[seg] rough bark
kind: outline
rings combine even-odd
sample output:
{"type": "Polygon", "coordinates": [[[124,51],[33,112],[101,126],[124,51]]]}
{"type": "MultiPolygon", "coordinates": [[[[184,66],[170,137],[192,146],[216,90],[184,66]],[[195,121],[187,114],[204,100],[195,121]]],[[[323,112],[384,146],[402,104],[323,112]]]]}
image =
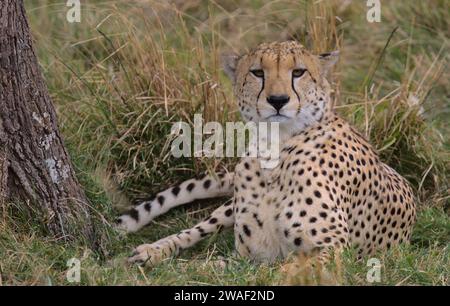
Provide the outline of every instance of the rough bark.
{"type": "Polygon", "coordinates": [[[32,45],[32,40],[24,8],[23,0],[0,0],[0,204],[17,199],[39,209],[44,220],[39,220],[47,225],[50,232],[58,238],[70,238],[81,233],[88,241],[93,241],[93,228],[89,212],[89,204],[85,195],[77,180],[69,157],[57,126],[57,117],[32,45]]]}

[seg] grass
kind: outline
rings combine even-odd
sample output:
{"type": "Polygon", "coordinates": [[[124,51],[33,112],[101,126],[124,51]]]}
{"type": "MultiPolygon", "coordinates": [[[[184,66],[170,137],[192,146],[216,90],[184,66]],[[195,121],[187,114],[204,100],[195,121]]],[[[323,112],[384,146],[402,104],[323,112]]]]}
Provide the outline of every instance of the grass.
{"type": "MultiPolygon", "coordinates": [[[[188,215],[183,209],[168,214],[143,232],[122,240],[115,241],[110,254],[104,259],[81,245],[64,245],[38,234],[35,228],[21,225],[22,231],[18,233],[10,228],[1,227],[0,241],[4,251],[1,263],[2,280],[4,284],[42,284],[69,284],[66,279],[67,262],[72,256],[81,260],[81,285],[253,285],[284,284],[283,262],[271,266],[254,264],[245,259],[235,257],[232,253],[233,247],[233,237],[230,230],[217,234],[176,258],[169,259],[151,270],[125,264],[126,257],[136,244],[147,242],[185,227],[194,225],[200,216],[204,216],[205,212],[188,215]]],[[[381,282],[373,285],[448,285],[450,272],[450,250],[448,245],[450,229],[450,218],[441,210],[432,208],[421,211],[412,239],[412,244],[403,246],[375,256],[382,263],[381,272],[381,282]]],[[[355,253],[348,249],[342,257],[342,283],[352,285],[371,285],[366,278],[368,271],[367,258],[355,263],[355,253]]]]}
{"type": "MultiPolygon", "coordinates": [[[[221,71],[219,59],[222,52],[245,50],[262,41],[296,38],[317,53],[339,48],[343,57],[332,77],[336,109],[370,139],[386,162],[394,167],[412,183],[418,196],[419,218],[410,244],[376,255],[382,264],[380,284],[423,285],[448,285],[450,276],[449,159],[448,120],[450,105],[448,62],[450,17],[445,0],[435,0],[422,3],[391,1],[382,3],[382,22],[371,24],[365,20],[366,8],[362,1],[240,1],[173,1],[173,5],[160,1],[93,1],[82,5],[82,23],[70,24],[65,20],[66,6],[60,1],[44,0],[26,3],[28,16],[42,67],[59,116],[60,125],[80,179],[105,230],[98,250],[89,250],[80,242],[69,245],[47,238],[44,224],[39,224],[23,203],[10,203],[0,214],[0,284],[66,284],[67,260],[73,257],[81,259],[81,285],[126,284],[286,284],[284,263],[261,267],[233,255],[233,237],[230,231],[218,233],[195,247],[151,270],[125,264],[125,260],[132,248],[141,243],[148,243],[195,224],[224,200],[204,201],[177,209],[158,219],[142,231],[125,238],[111,230],[109,223],[133,198],[156,192],[184,179],[223,167],[231,167],[235,161],[226,159],[176,159],[170,156],[168,135],[172,124],[180,119],[192,123],[193,113],[202,113],[206,120],[227,121],[239,120],[229,82],[221,71]]],[[[357,263],[351,249],[342,254],[341,264],[331,268],[342,284],[367,285],[367,258],[357,263]]],[[[310,284],[317,281],[308,279],[299,282],[310,284]]]]}

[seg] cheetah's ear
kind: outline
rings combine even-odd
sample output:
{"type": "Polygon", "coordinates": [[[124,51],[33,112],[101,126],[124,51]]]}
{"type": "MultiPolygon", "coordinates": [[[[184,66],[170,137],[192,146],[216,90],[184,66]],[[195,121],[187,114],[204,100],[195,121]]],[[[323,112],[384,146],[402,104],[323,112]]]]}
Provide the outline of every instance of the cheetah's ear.
{"type": "Polygon", "coordinates": [[[339,51],[331,51],[333,52],[323,53],[318,55],[319,60],[321,64],[321,71],[324,76],[328,75],[331,69],[337,62],[339,58],[339,51]]]}
{"type": "Polygon", "coordinates": [[[237,54],[233,53],[229,54],[222,54],[221,59],[224,71],[231,80],[233,84],[235,83],[236,79],[236,70],[239,57],[237,54]]]}

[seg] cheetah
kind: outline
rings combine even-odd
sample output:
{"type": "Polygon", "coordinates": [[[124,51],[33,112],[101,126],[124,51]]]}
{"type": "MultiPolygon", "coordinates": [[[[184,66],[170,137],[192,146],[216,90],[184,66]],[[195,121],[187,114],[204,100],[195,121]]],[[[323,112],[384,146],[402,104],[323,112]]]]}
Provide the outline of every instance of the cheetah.
{"type": "Polygon", "coordinates": [[[224,196],[233,197],[231,201],[219,207],[207,218],[195,226],[152,243],[138,246],[128,262],[155,264],[193,245],[217,230],[233,226],[237,253],[258,262],[273,262],[294,253],[310,254],[317,251],[325,257],[329,251],[351,246],[357,247],[359,257],[409,241],[416,217],[415,204],[412,190],[407,181],[394,170],[381,161],[375,150],[361,134],[332,110],[331,86],[327,80],[328,73],[338,59],[339,51],[317,55],[313,54],[296,41],[283,42],[263,43],[245,55],[230,55],[224,57],[224,70],[233,83],[234,92],[243,120],[257,122],[278,122],[281,147],[277,166],[272,169],[262,168],[260,157],[243,157],[236,167],[234,172],[209,175],[200,180],[191,179],[157,194],[152,200],[144,201],[118,218],[118,226],[127,232],[137,231],[152,220],[172,208],[199,199],[224,196]]]}

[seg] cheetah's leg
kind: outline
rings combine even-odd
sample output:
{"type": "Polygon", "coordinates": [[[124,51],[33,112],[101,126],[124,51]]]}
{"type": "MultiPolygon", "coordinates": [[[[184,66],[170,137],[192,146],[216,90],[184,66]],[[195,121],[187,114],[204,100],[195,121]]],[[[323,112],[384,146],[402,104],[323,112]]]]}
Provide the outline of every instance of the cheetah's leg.
{"type": "Polygon", "coordinates": [[[234,228],[235,238],[235,247],[239,255],[253,259],[258,259],[261,252],[265,254],[270,253],[269,261],[273,261],[278,255],[276,244],[272,236],[271,231],[267,229],[270,225],[267,217],[261,214],[270,209],[261,207],[267,204],[267,184],[262,172],[259,161],[255,158],[244,158],[236,167],[235,171],[234,186],[234,198],[235,220],[234,228]]]}
{"type": "Polygon", "coordinates": [[[292,285],[309,284],[332,285],[339,285],[342,281],[342,257],[343,247],[327,247],[319,250],[318,253],[306,255],[302,253],[298,254],[290,261],[284,264],[281,269],[285,274],[284,278],[286,283],[292,285]],[[332,259],[334,259],[335,266],[331,269],[328,265],[330,264],[332,259]]]}
{"type": "Polygon", "coordinates": [[[144,244],[137,247],[128,261],[132,263],[144,263],[151,266],[158,264],[163,260],[179,253],[180,250],[188,248],[194,245],[203,239],[209,234],[214,232],[222,228],[229,227],[234,223],[234,216],[233,209],[230,202],[217,208],[209,217],[192,228],[184,230],[178,233],[159,240],[151,244],[144,244]]]}
{"type": "Polygon", "coordinates": [[[137,231],[158,216],[163,214],[172,208],[191,202],[195,200],[224,196],[231,196],[232,192],[232,187],[233,173],[227,173],[225,174],[209,175],[200,180],[196,179],[191,179],[157,194],[152,200],[144,201],[119,217],[117,221],[118,227],[128,233],[137,231]]]}

